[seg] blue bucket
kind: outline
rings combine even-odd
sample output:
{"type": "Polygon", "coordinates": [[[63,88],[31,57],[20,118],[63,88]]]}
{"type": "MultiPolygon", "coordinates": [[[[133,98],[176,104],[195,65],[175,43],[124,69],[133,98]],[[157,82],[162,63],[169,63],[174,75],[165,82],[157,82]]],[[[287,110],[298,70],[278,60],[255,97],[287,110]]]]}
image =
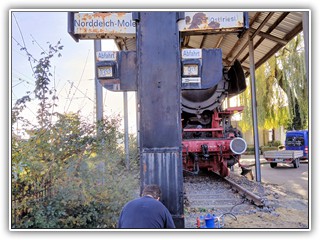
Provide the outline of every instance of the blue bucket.
{"type": "Polygon", "coordinates": [[[215,228],[215,225],[214,220],[215,216],[210,214],[207,214],[205,218],[206,228],[215,228]]]}

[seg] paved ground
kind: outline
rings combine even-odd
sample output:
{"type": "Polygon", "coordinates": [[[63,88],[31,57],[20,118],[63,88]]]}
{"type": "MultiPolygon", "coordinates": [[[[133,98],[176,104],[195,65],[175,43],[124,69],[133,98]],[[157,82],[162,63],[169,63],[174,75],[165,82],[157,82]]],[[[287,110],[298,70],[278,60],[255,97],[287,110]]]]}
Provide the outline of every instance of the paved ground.
{"type": "MultiPolygon", "coordinates": [[[[309,179],[311,182],[311,174],[309,174],[309,165],[307,161],[302,161],[299,168],[293,168],[293,164],[280,164],[275,168],[271,168],[269,164],[262,164],[267,161],[263,158],[263,155],[260,156],[261,170],[261,182],[265,183],[276,184],[285,188],[289,191],[299,194],[303,199],[308,199],[309,193],[309,179]]],[[[251,164],[255,163],[255,159],[253,155],[243,155],[241,159],[241,164],[251,164]]],[[[256,171],[255,167],[252,167],[253,174],[256,181],[256,171]]],[[[233,171],[241,171],[241,169],[236,166],[233,171]]]]}
{"type": "MultiPolygon", "coordinates": [[[[233,218],[228,215],[225,216],[223,231],[230,229],[254,229],[258,230],[266,229],[270,231],[281,229],[287,229],[308,230],[310,223],[309,213],[311,205],[309,199],[309,179],[310,171],[308,163],[301,163],[299,168],[295,168],[291,165],[280,164],[275,168],[271,168],[269,164],[260,155],[261,167],[261,183],[256,181],[255,171],[255,167],[252,167],[254,180],[250,180],[245,177],[240,175],[242,169],[236,165],[234,168],[234,172],[229,175],[234,178],[236,182],[249,191],[253,192],[261,197],[265,200],[265,206],[261,208],[247,202],[239,205],[234,205],[230,210],[236,218],[233,218]]],[[[242,164],[250,165],[255,163],[254,156],[242,156],[242,164]]],[[[186,220],[189,215],[191,223],[196,218],[191,214],[200,215],[200,212],[185,212],[186,220]]]]}

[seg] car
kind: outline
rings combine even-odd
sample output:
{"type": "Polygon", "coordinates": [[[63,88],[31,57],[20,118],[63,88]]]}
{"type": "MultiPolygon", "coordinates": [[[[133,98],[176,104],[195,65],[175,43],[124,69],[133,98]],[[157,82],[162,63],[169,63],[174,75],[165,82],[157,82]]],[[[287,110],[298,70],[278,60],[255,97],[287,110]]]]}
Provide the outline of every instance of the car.
{"type": "Polygon", "coordinates": [[[308,130],[294,130],[292,131],[287,131],[286,134],[285,146],[285,150],[301,150],[303,151],[303,155],[302,159],[308,159],[309,151],[309,137],[308,130]]]}

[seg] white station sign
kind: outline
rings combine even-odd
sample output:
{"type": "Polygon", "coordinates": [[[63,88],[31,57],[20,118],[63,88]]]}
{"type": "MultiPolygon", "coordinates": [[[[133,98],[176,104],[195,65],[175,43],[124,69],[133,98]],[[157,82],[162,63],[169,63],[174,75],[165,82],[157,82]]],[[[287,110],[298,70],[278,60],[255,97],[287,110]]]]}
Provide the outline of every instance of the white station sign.
{"type": "Polygon", "coordinates": [[[120,12],[92,12],[94,13],[86,12],[82,12],[80,13],[74,13],[73,26],[73,34],[79,35],[81,39],[86,39],[84,38],[93,39],[107,37],[124,36],[130,38],[135,37],[136,33],[136,23],[132,19],[132,13],[120,12]]]}
{"type": "Polygon", "coordinates": [[[196,31],[216,29],[221,30],[226,29],[227,32],[229,30],[227,29],[242,28],[244,25],[244,12],[185,12],[185,18],[178,22],[179,31],[196,31]]]}

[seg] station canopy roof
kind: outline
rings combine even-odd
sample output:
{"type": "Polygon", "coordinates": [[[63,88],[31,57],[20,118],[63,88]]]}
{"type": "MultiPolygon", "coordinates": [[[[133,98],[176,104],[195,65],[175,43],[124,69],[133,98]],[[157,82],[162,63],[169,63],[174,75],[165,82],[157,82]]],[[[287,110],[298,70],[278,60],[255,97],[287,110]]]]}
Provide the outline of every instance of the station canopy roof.
{"type": "MultiPolygon", "coordinates": [[[[303,30],[303,11],[290,11],[286,12],[282,11],[274,11],[270,12],[264,11],[248,11],[249,22],[249,28],[242,33],[241,35],[234,33],[211,31],[205,31],[200,33],[195,31],[185,32],[181,32],[182,42],[181,48],[222,48],[223,62],[224,66],[231,66],[236,59],[239,60],[244,70],[246,76],[248,76],[250,71],[248,35],[250,33],[253,39],[254,55],[254,60],[256,69],[265,62],[292,39],[303,30]]],[[[131,38],[126,39],[122,38],[117,38],[116,43],[120,50],[136,50],[136,38],[131,38]]]]}

